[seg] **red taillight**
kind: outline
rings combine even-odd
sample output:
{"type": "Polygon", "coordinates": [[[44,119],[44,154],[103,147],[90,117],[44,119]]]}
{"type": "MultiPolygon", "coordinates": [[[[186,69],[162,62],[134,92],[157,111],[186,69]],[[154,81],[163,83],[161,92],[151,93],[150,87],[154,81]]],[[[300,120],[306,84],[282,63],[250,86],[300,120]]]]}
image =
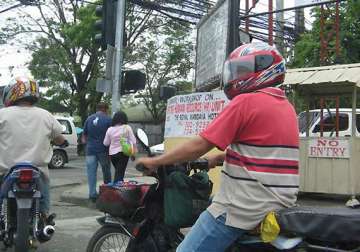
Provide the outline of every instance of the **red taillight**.
{"type": "Polygon", "coordinates": [[[27,182],[31,182],[33,178],[33,170],[29,169],[22,169],[24,170],[20,170],[19,181],[22,182],[26,183],[27,182]]]}
{"type": "Polygon", "coordinates": [[[133,228],[135,229],[132,230],[132,235],[135,237],[137,237],[140,231],[140,227],[137,226],[133,228]]]}

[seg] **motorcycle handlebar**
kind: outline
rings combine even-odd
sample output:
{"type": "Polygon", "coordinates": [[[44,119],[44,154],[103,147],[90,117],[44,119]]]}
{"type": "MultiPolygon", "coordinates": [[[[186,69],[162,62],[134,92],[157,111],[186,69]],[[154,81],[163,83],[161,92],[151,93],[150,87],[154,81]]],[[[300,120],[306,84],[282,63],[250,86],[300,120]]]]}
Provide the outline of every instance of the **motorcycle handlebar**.
{"type": "Polygon", "coordinates": [[[65,139],[65,140],[62,144],[58,145],[60,148],[65,148],[69,146],[69,144],[68,140],[65,139]]]}
{"type": "Polygon", "coordinates": [[[61,148],[65,148],[69,146],[69,142],[65,139],[63,143],[59,145],[54,143],[52,143],[53,145],[58,146],[61,148]]]}
{"type": "MultiPolygon", "coordinates": [[[[197,159],[197,160],[186,162],[181,164],[171,165],[172,167],[177,168],[178,168],[178,170],[190,171],[191,170],[198,170],[202,171],[203,170],[207,172],[208,170],[209,172],[209,165],[208,160],[204,159],[197,159]]],[[[135,166],[135,167],[137,171],[143,172],[148,169],[142,164],[140,163],[135,166]]],[[[221,163],[218,163],[217,166],[221,166],[222,165],[222,161],[221,163]]]]}
{"type": "Polygon", "coordinates": [[[138,171],[143,172],[148,169],[143,165],[144,164],[139,163],[137,165],[136,163],[135,169],[138,171]]]}

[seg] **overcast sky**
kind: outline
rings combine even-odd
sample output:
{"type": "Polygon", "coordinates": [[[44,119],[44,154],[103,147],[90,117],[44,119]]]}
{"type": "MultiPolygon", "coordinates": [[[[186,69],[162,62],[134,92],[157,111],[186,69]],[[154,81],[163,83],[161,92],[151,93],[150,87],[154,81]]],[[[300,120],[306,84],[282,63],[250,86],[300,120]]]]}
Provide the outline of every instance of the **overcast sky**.
{"type": "MultiPolygon", "coordinates": [[[[11,41],[4,45],[0,45],[0,86],[8,83],[12,76],[23,75],[29,75],[30,73],[26,67],[26,63],[30,61],[31,57],[31,52],[27,51],[21,43],[15,41],[11,41]],[[10,68],[12,69],[10,72],[10,68]]],[[[18,11],[25,11],[34,15],[37,13],[34,7],[23,7],[2,13],[0,13],[0,27],[5,23],[7,18],[15,16],[18,11]]],[[[253,11],[257,13],[267,11],[268,5],[268,0],[260,0],[256,7],[253,11]]],[[[293,23],[294,11],[290,11],[285,13],[285,19],[289,19],[293,23]]],[[[28,35],[17,38],[19,39],[29,41],[33,40],[36,35],[32,35],[28,35]]],[[[285,1],[285,8],[294,7],[294,0],[285,1]]],[[[309,20],[309,9],[306,9],[306,19],[309,20]]],[[[243,10],[245,1],[241,0],[241,7],[243,10]]],[[[0,11],[8,7],[9,6],[1,6],[0,11]]],[[[276,1],[274,0],[274,9],[276,1]]]]}

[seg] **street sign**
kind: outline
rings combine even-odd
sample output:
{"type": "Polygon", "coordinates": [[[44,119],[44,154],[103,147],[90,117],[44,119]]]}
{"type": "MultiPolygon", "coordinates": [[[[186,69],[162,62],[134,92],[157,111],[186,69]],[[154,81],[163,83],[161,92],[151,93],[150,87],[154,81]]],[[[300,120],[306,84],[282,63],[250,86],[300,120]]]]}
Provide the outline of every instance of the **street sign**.
{"type": "Polygon", "coordinates": [[[223,64],[227,56],[233,49],[239,45],[238,20],[239,0],[220,0],[217,4],[199,23],[197,29],[196,65],[195,80],[195,89],[201,91],[206,90],[220,85],[223,64]]]}
{"type": "Polygon", "coordinates": [[[323,3],[328,2],[330,1],[328,0],[295,0],[295,7],[310,5],[323,3]]]}
{"type": "Polygon", "coordinates": [[[105,75],[105,79],[107,79],[111,80],[113,76],[112,75],[114,64],[114,59],[115,47],[112,46],[108,44],[107,46],[106,55],[106,62],[105,75]]]}
{"type": "Polygon", "coordinates": [[[164,137],[166,138],[177,137],[189,137],[197,135],[206,128],[211,121],[220,113],[229,102],[223,91],[214,91],[210,92],[201,92],[184,95],[179,95],[168,99],[166,113],[164,137]]]}
{"type": "Polygon", "coordinates": [[[96,91],[98,92],[110,94],[112,93],[112,80],[101,79],[97,79],[96,84],[96,91]]]}
{"type": "Polygon", "coordinates": [[[327,158],[350,158],[350,144],[348,139],[326,138],[319,138],[315,139],[309,139],[308,150],[308,157],[315,157],[320,158],[318,157],[327,158]]]}

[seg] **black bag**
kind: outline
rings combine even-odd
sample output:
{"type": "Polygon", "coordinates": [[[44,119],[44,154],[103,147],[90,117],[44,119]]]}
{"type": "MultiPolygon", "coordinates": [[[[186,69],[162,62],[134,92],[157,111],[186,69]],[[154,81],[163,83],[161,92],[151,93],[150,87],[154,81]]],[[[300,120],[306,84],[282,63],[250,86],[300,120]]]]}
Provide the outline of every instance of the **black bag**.
{"type": "Polygon", "coordinates": [[[193,225],[199,216],[210,204],[209,200],[212,190],[212,184],[207,173],[202,171],[189,176],[183,172],[175,171],[170,174],[166,179],[166,182],[164,196],[164,220],[167,225],[177,228],[189,227],[193,225]]]}

